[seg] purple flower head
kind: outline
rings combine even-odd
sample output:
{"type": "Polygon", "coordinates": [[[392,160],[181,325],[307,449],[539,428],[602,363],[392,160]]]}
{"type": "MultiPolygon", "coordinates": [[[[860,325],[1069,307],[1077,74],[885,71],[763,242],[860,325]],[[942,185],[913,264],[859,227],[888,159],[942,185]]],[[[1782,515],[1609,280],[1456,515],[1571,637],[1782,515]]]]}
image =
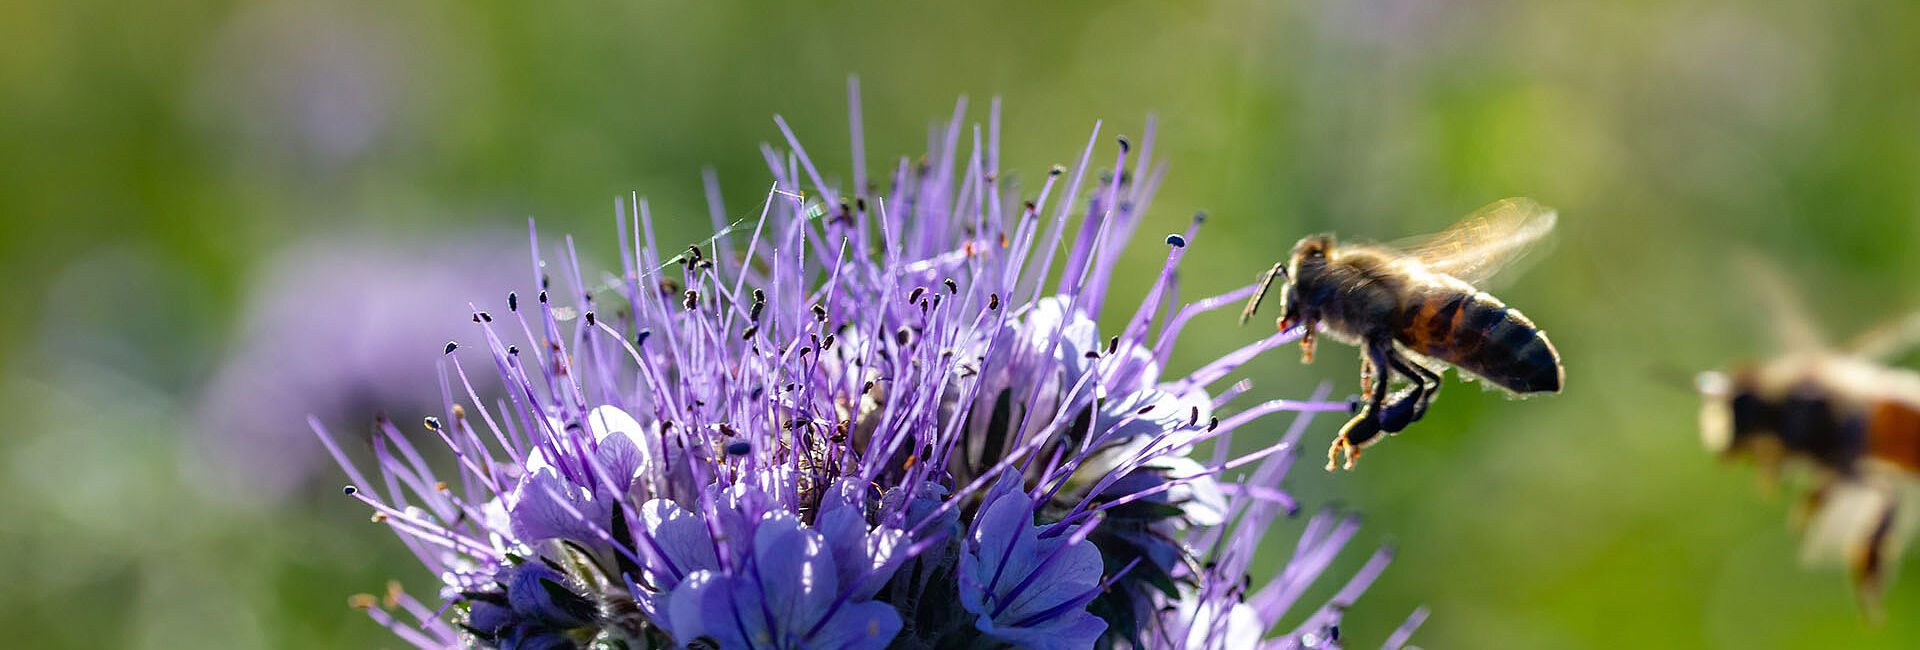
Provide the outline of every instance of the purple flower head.
{"type": "Polygon", "coordinates": [[[975,618],[975,627],[989,637],[1019,647],[1047,650],[1091,647],[1107,627],[1102,619],[1085,611],[1085,605],[1100,593],[1102,570],[1100,552],[1080,535],[1059,535],[1043,540],[1033,522],[1035,502],[1024,493],[1022,480],[1007,469],[984,498],[960,558],[958,584],[962,604],[975,618]]]}
{"type": "Polygon", "coordinates": [[[1182,375],[1162,371],[1189,320],[1247,297],[1254,287],[1183,303],[1175,272],[1201,221],[1168,238],[1164,267],[1145,297],[1111,333],[1097,326],[1111,273],[1165,170],[1152,162],[1152,130],[1136,149],[1123,138],[1110,165],[1093,163],[1098,130],[1072,169],[1056,168],[1026,195],[999,170],[998,109],[962,148],[964,101],[919,162],[901,158],[879,182],[868,181],[855,101],[852,195],[843,195],[819,173],[784,121],[776,120],[789,149],[762,148],[774,176],[768,198],[735,220],[711,190],[715,236],[663,258],[645,202],[616,202],[621,267],[592,277],[581,270],[570,238],[548,265],[535,238],[532,283],[500,304],[471,306],[478,330],[468,344],[447,343],[441,376],[448,407],[424,428],[452,452],[452,466],[429,464],[397,426],[387,425],[371,444],[378,475],[364,477],[323,433],[363,499],[440,580],[455,621],[409,599],[368,613],[420,647],[591,642],[618,647],[762,648],[1143,647],[1227,620],[1258,621],[1263,633],[1352,533],[1345,522],[1301,539],[1311,552],[1246,613],[1226,606],[1246,579],[1246,561],[1286,495],[1277,486],[1299,434],[1236,458],[1227,439],[1237,428],[1276,412],[1346,411],[1345,402],[1271,400],[1216,418],[1248,385],[1208,392],[1246,361],[1293,339],[1276,333],[1182,375]],[[564,620],[525,613],[513,596],[524,593],[572,604],[557,591],[501,585],[501,572],[528,565],[548,569],[594,613],[564,620]],[[507,386],[504,399],[481,400],[468,375],[485,366],[507,386]],[[417,622],[400,624],[388,609],[406,610],[417,622]]]}

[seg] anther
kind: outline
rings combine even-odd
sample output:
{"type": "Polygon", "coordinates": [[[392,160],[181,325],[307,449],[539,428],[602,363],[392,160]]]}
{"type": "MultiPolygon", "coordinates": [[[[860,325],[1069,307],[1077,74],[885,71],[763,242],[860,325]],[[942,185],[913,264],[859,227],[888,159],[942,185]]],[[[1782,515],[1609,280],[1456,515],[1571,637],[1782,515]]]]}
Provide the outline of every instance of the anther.
{"type": "Polygon", "coordinates": [[[1154,410],[1158,406],[1155,404],[1149,404],[1142,407],[1136,411],[1136,415],[1144,415],[1154,410]]]}
{"type": "Polygon", "coordinates": [[[907,303],[912,304],[919,300],[920,296],[924,293],[925,289],[924,287],[917,287],[912,290],[907,298],[907,303]]]}
{"type": "Polygon", "coordinates": [[[692,311],[698,308],[699,304],[699,293],[695,290],[690,289],[685,291],[682,304],[687,311],[692,311]]]}
{"type": "Polygon", "coordinates": [[[1184,248],[1187,243],[1185,237],[1179,234],[1168,234],[1165,240],[1167,244],[1176,248],[1184,248]]]}
{"type": "Polygon", "coordinates": [[[596,314],[592,311],[585,311],[583,315],[585,323],[588,327],[592,327],[596,325],[596,314]]]}
{"type": "Polygon", "coordinates": [[[831,351],[836,339],[835,335],[830,333],[822,340],[820,348],[822,352],[831,351]]]}
{"type": "Polygon", "coordinates": [[[510,311],[517,312],[518,302],[517,293],[509,292],[507,299],[507,303],[510,311]]]}
{"type": "Polygon", "coordinates": [[[1067,169],[1062,165],[1056,164],[1051,166],[1048,172],[1050,176],[1058,176],[1064,173],[1067,169]]]}
{"type": "Polygon", "coordinates": [[[943,283],[951,295],[957,295],[958,289],[957,282],[951,278],[945,278],[943,283]]]}
{"type": "Polygon", "coordinates": [[[517,345],[509,345],[506,352],[510,355],[519,355],[519,350],[517,345]]]}
{"type": "Polygon", "coordinates": [[[741,340],[749,340],[753,338],[755,334],[757,334],[759,327],[757,324],[747,326],[741,336],[741,340]]]}
{"type": "Polygon", "coordinates": [[[1116,335],[1111,337],[1107,345],[1106,350],[1106,354],[1114,354],[1117,350],[1119,342],[1119,337],[1116,335]]]}
{"type": "Polygon", "coordinates": [[[424,424],[429,430],[436,431],[441,431],[441,422],[437,417],[431,416],[424,417],[424,424]]]}
{"type": "Polygon", "coordinates": [[[548,297],[547,292],[543,289],[538,295],[538,301],[542,304],[548,303],[548,297]]]}
{"type": "Polygon", "coordinates": [[[990,293],[987,306],[990,311],[998,311],[1000,304],[1000,298],[997,293],[990,293]]]}
{"type": "Polygon", "coordinates": [[[1219,421],[1218,417],[1210,417],[1210,419],[1206,430],[1210,432],[1216,429],[1219,425],[1219,421]]]}
{"type": "Polygon", "coordinates": [[[1121,153],[1126,155],[1130,150],[1130,142],[1126,136],[1122,135],[1117,138],[1121,153]]]}
{"type": "Polygon", "coordinates": [[[816,303],[812,306],[811,310],[815,316],[817,321],[824,322],[827,320],[827,311],[824,305],[816,303]]]}
{"type": "Polygon", "coordinates": [[[635,336],[635,343],[636,347],[644,346],[646,340],[651,336],[651,329],[641,329],[635,336]]]}
{"type": "Polygon", "coordinates": [[[343,494],[347,496],[352,496],[356,494],[358,490],[355,486],[351,485],[347,485],[343,487],[343,494]]]}
{"type": "Polygon", "coordinates": [[[443,354],[450,354],[455,351],[458,347],[457,342],[450,341],[445,345],[443,354]]]}

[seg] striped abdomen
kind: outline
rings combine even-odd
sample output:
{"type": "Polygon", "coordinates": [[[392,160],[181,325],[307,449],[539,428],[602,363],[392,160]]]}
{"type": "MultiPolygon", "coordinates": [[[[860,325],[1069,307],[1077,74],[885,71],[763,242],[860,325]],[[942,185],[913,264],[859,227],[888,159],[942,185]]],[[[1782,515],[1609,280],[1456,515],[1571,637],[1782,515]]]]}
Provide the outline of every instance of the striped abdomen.
{"type": "Polygon", "coordinates": [[[1491,295],[1473,290],[1441,286],[1416,291],[1403,306],[1401,323],[1395,339],[1406,348],[1424,356],[1447,362],[1515,393],[1559,392],[1564,378],[1558,354],[1543,332],[1518,311],[1507,307],[1491,295]]]}
{"type": "Polygon", "coordinates": [[[1892,463],[1910,472],[1920,473],[1920,411],[1913,405],[1900,400],[1882,399],[1873,404],[1866,415],[1866,439],[1867,455],[1892,463]]]}

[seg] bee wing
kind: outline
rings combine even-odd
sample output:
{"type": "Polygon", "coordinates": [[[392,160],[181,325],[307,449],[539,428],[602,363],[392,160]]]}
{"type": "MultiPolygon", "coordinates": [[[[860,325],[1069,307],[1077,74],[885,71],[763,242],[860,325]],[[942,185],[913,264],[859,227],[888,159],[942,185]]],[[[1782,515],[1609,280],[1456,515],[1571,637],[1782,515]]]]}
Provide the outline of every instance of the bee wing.
{"type": "Polygon", "coordinates": [[[1557,211],[1528,198],[1516,197],[1501,200],[1481,208],[1440,233],[1423,238],[1395,243],[1395,247],[1421,262],[1430,270],[1447,274],[1471,284],[1479,284],[1506,266],[1520,259],[1552,230],[1557,220],[1557,211]]]}
{"type": "Polygon", "coordinates": [[[1749,286],[1767,307],[1778,343],[1787,351],[1800,352],[1825,349],[1825,345],[1817,327],[1789,281],[1776,265],[1756,255],[1744,254],[1736,259],[1736,269],[1745,275],[1749,286]]]}
{"type": "Polygon", "coordinates": [[[1886,360],[1900,355],[1912,349],[1916,344],[1920,344],[1920,310],[1895,321],[1860,334],[1849,341],[1845,348],[1850,353],[1869,360],[1886,360]]]}

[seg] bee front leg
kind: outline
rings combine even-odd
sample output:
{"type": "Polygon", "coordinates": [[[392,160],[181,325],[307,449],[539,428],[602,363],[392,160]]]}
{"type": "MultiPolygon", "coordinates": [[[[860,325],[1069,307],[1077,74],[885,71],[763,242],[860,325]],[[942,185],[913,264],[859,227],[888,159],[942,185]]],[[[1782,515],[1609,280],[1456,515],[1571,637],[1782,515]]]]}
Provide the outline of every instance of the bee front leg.
{"type": "Polygon", "coordinates": [[[1312,364],[1316,345],[1316,332],[1313,323],[1306,323],[1299,342],[1302,352],[1302,364],[1312,364]]]}

